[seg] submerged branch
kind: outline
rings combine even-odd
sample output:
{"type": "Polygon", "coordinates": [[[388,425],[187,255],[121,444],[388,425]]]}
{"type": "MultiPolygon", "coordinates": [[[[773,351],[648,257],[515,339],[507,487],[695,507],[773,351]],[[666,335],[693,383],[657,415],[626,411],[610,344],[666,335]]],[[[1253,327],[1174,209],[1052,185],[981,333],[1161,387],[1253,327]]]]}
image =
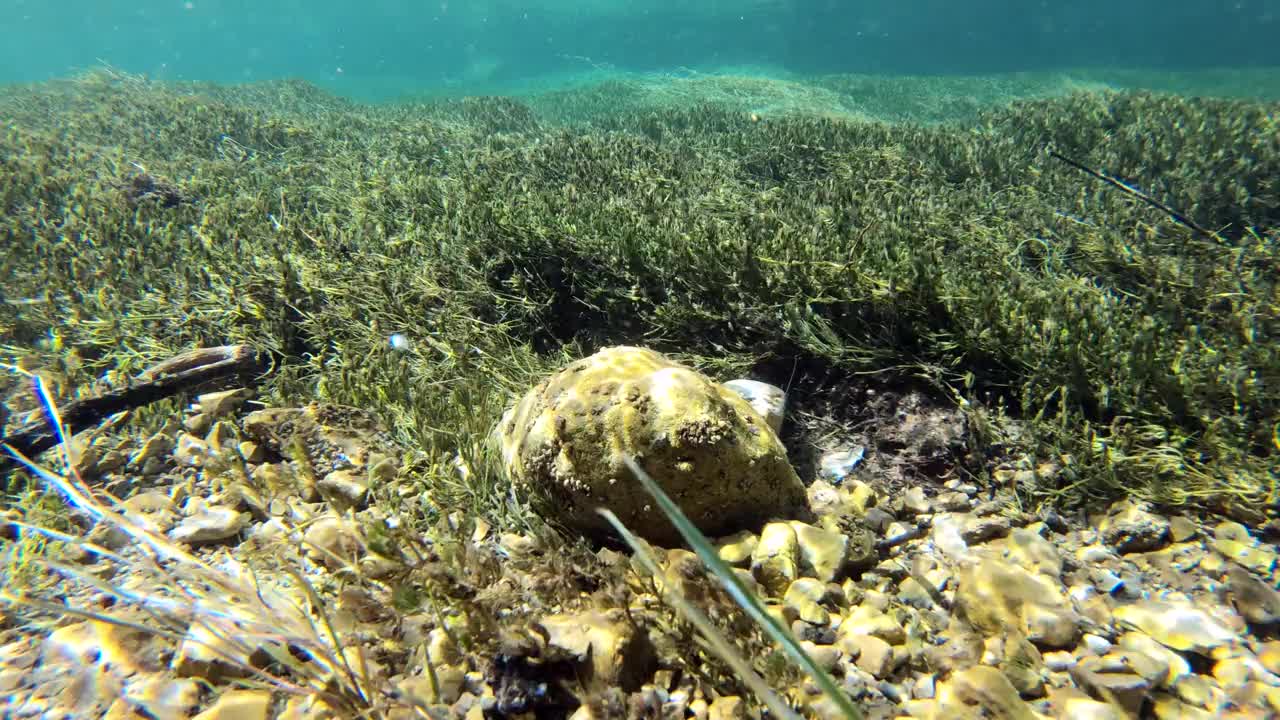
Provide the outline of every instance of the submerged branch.
{"type": "MultiPolygon", "coordinates": [[[[137,408],[214,381],[232,378],[250,381],[264,373],[267,368],[267,357],[244,344],[192,350],[176,356],[147,369],[128,386],[93,397],[70,403],[61,409],[62,421],[70,428],[81,429],[94,425],[117,413],[137,408]]],[[[39,418],[23,426],[13,433],[0,439],[0,446],[8,446],[23,456],[32,457],[56,445],[58,438],[55,427],[42,413],[39,418]]],[[[12,454],[5,454],[0,460],[0,473],[17,466],[12,454]]]]}

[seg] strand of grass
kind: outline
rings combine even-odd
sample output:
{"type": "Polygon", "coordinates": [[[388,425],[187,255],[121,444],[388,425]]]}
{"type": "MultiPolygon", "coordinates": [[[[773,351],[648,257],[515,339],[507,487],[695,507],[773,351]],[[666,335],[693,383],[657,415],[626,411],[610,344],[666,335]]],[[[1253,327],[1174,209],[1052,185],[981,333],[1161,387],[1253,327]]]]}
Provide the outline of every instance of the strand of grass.
{"type": "Polygon", "coordinates": [[[624,456],[624,462],[698,556],[717,578],[728,593],[769,636],[782,647],[788,656],[817,683],[822,692],[834,703],[844,717],[853,720],[861,720],[862,714],[826,671],[813,660],[789,631],[772,615],[768,612],[758,598],[746,588],[733,571],[721,558],[708,539],[700,532],[656,482],[629,456],[624,456]]]}
{"type": "MultiPolygon", "coordinates": [[[[714,652],[729,665],[760,700],[765,703],[776,716],[788,720],[801,720],[799,716],[780,698],[750,666],[746,659],[728,642],[701,610],[688,601],[683,595],[666,584],[663,592],[666,601],[675,606],[682,615],[697,628],[714,652]]],[[[634,551],[648,573],[656,578],[661,576],[661,571],[656,561],[644,546],[611,511],[600,509],[599,513],[607,520],[634,551]]]]}

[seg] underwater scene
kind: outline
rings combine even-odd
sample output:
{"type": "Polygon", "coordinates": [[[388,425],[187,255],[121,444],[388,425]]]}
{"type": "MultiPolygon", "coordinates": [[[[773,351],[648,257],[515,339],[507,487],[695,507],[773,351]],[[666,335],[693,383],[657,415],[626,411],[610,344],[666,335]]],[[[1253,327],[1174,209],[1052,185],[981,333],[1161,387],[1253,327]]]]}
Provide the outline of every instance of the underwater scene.
{"type": "Polygon", "coordinates": [[[0,717],[174,720],[646,719],[1143,719],[1280,718],[1280,0],[1014,2],[989,0],[364,0],[66,0],[0,0],[0,717]]]}

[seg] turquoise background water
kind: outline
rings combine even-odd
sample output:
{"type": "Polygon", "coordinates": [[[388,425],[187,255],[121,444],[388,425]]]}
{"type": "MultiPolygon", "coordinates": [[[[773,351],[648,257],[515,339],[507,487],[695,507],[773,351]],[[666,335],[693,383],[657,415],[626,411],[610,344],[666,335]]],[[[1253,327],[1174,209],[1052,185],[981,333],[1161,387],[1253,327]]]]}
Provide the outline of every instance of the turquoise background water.
{"type": "Polygon", "coordinates": [[[0,82],[33,81],[70,74],[102,63],[160,79],[240,81],[298,76],[354,97],[383,97],[400,93],[471,92],[549,83],[591,70],[679,72],[741,66],[805,73],[848,72],[896,74],[985,73],[1091,67],[1169,69],[1280,66],[1280,0],[1077,0],[1073,1],[973,0],[363,0],[356,2],[284,0],[0,0],[0,82]]]}

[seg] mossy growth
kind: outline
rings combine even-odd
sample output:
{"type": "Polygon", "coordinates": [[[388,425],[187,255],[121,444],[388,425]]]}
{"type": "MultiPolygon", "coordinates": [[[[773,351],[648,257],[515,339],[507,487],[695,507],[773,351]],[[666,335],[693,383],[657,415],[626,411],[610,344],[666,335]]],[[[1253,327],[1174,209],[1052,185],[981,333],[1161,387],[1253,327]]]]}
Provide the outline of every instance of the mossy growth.
{"type": "Polygon", "coordinates": [[[893,124],[800,113],[755,115],[723,101],[596,112],[615,84],[579,90],[593,108],[590,124],[563,125],[543,101],[496,98],[376,107],[355,106],[293,81],[240,88],[156,84],[110,71],[0,92],[0,221],[3,351],[16,356],[34,354],[59,371],[68,394],[97,382],[121,382],[150,363],[193,346],[243,342],[272,352],[278,361],[263,393],[272,402],[338,401],[377,412],[404,445],[422,452],[413,480],[494,519],[516,520],[483,439],[513,398],[553,369],[604,344],[644,343],[705,367],[747,367],[790,360],[831,372],[924,380],[972,414],[979,459],[992,443],[1065,468],[1052,480],[1019,488],[1030,504],[1130,494],[1169,502],[1275,503],[1280,412],[1280,345],[1276,344],[1280,147],[1275,104],[1131,92],[1083,92],[994,108],[960,124],[893,124]],[[1211,239],[1049,157],[1047,147],[1133,182],[1218,233],[1211,239]],[[135,187],[165,187],[164,202],[134,197],[135,187]]]}

